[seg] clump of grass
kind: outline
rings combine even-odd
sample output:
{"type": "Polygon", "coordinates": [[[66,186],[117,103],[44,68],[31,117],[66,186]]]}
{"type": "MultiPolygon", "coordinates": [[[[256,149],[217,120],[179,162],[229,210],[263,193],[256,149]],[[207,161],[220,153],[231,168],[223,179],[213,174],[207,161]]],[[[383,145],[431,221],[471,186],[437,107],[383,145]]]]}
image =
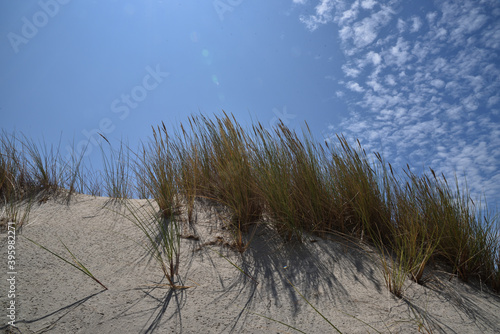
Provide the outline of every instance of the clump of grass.
{"type": "MultiPolygon", "coordinates": [[[[257,140],[254,141],[254,163],[257,173],[257,181],[259,194],[265,208],[265,212],[270,216],[279,233],[290,240],[294,237],[301,241],[302,233],[301,223],[298,218],[295,203],[294,189],[291,166],[292,160],[291,152],[285,147],[281,147],[282,141],[276,140],[269,132],[260,125],[254,128],[257,140]]],[[[279,133],[279,129],[275,131],[279,133]]]]}
{"type": "Polygon", "coordinates": [[[381,156],[376,154],[378,161],[382,166],[383,173],[382,182],[385,195],[385,202],[390,214],[386,217],[390,220],[383,225],[389,229],[389,233],[384,238],[376,225],[369,230],[372,239],[379,250],[384,276],[388,288],[395,296],[402,297],[405,282],[408,277],[417,283],[424,283],[424,270],[428,262],[435,253],[441,239],[443,229],[436,224],[429,224],[429,209],[426,205],[427,201],[426,197],[432,192],[432,182],[427,176],[417,177],[408,169],[405,174],[410,177],[406,183],[396,177],[390,164],[389,165],[390,174],[384,165],[381,156]]]}
{"type": "Polygon", "coordinates": [[[376,245],[379,251],[379,255],[381,262],[382,269],[386,286],[391,293],[400,298],[403,296],[405,284],[409,270],[408,263],[409,257],[405,252],[406,248],[400,248],[396,249],[396,254],[392,254],[390,250],[382,243],[376,241],[376,245]]]}
{"type": "Polygon", "coordinates": [[[496,219],[490,219],[483,214],[481,210],[476,208],[466,188],[464,193],[458,187],[459,182],[455,178],[455,192],[449,185],[445,177],[438,178],[431,168],[432,177],[425,175],[418,177],[407,172],[408,177],[413,180],[413,186],[415,197],[414,201],[419,205],[424,220],[421,234],[426,233],[430,236],[438,235],[437,242],[431,255],[438,260],[452,267],[453,273],[457,274],[462,280],[466,281],[473,276],[486,281],[495,269],[495,262],[494,258],[495,250],[500,243],[494,231],[496,219]]]}
{"type": "Polygon", "coordinates": [[[218,118],[217,123],[205,122],[206,134],[210,140],[211,144],[211,151],[207,152],[211,156],[212,170],[212,177],[210,187],[213,192],[211,198],[229,207],[232,214],[232,218],[230,228],[234,234],[237,247],[242,250],[246,248],[243,238],[243,233],[247,231],[250,224],[259,219],[261,215],[262,209],[255,190],[255,181],[254,173],[251,167],[246,135],[239,125],[233,123],[227,115],[222,119],[218,118]]]}
{"type": "Polygon", "coordinates": [[[79,179],[78,181],[79,189],[77,192],[84,194],[88,194],[94,196],[103,196],[103,186],[102,173],[101,173],[90,168],[87,168],[79,174],[79,179]]]}
{"type": "Polygon", "coordinates": [[[301,240],[304,232],[320,234],[334,231],[348,234],[375,245],[380,249],[388,282],[395,294],[402,294],[401,287],[407,277],[419,283],[425,282],[424,271],[431,260],[440,261],[452,266],[455,273],[465,280],[470,276],[478,276],[492,285],[497,279],[496,249],[499,243],[493,230],[494,222],[478,215],[472,201],[457,190],[452,191],[444,178],[438,178],[432,169],[431,175],[416,176],[408,169],[401,175],[395,175],[391,165],[384,162],[380,154],[375,153],[375,159],[371,161],[359,142],[355,149],[344,136],[337,136],[338,144],[317,144],[306,125],[301,137],[281,123],[269,131],[259,124],[255,125],[250,133],[246,132],[234,118],[225,114],[212,120],[203,116],[191,117],[187,129],[181,124],[181,134],[170,136],[164,126],[153,130],[154,141],[143,153],[141,163],[147,167],[143,170],[144,182],[162,208],[177,208],[181,197],[186,200],[189,221],[191,221],[195,198],[205,198],[228,207],[233,217],[229,224],[238,248],[243,252],[249,244],[243,237],[251,223],[265,216],[271,218],[267,221],[285,238],[301,240]]]}
{"type": "Polygon", "coordinates": [[[481,215],[481,210],[476,210],[470,196],[461,193],[456,179],[456,191],[450,188],[445,177],[438,178],[435,172],[430,168],[431,176],[425,174],[418,176],[412,173],[409,167],[405,171],[405,179],[396,178],[391,170],[391,176],[385,175],[386,202],[390,209],[389,229],[388,237],[383,238],[377,229],[373,239],[380,250],[383,270],[389,290],[398,296],[402,296],[404,280],[407,276],[417,283],[425,283],[424,270],[431,259],[451,267],[453,272],[466,282],[472,276],[487,282],[495,289],[494,278],[496,269],[495,260],[496,249],[500,243],[494,232],[495,220],[481,215]]]}
{"type": "Polygon", "coordinates": [[[102,145],[101,150],[104,168],[103,171],[104,186],[107,196],[116,199],[122,200],[131,197],[131,188],[132,186],[129,180],[130,178],[130,160],[128,148],[125,148],[123,142],[120,142],[119,150],[114,150],[111,145],[111,144],[107,138],[101,134],[101,136],[109,146],[107,152],[102,145]]]}
{"type": "Polygon", "coordinates": [[[60,165],[56,162],[60,160],[59,151],[52,146],[48,150],[46,144],[38,145],[34,142],[26,138],[23,144],[26,149],[28,158],[27,161],[30,176],[32,177],[32,184],[35,188],[34,190],[38,193],[42,192],[46,194],[54,193],[62,183],[60,165]]]}
{"type": "Polygon", "coordinates": [[[0,139],[0,193],[1,199],[5,201],[8,198],[15,196],[17,176],[16,174],[20,172],[19,154],[17,152],[11,138],[4,131],[0,139]]]}
{"type": "Polygon", "coordinates": [[[78,180],[81,180],[81,169],[84,152],[79,156],[71,156],[69,160],[65,162],[60,153],[60,145],[56,146],[47,146],[45,142],[37,143],[23,135],[17,137],[15,133],[9,134],[3,131],[0,137],[0,196],[5,200],[17,200],[31,198],[42,195],[42,199],[56,194],[62,189],[66,189],[66,195],[69,197],[77,188],[78,180]]]}
{"type": "MultiPolygon", "coordinates": [[[[379,248],[389,289],[400,296],[406,277],[423,284],[425,268],[432,262],[442,263],[464,281],[476,277],[500,290],[500,263],[499,220],[481,212],[466,190],[450,186],[444,176],[438,177],[431,168],[430,174],[414,175],[409,167],[400,175],[375,152],[374,160],[364,151],[359,141],[353,145],[343,136],[337,136],[337,143],[317,143],[306,124],[301,136],[281,123],[268,131],[260,124],[254,125],[249,133],[233,117],[225,113],[212,119],[201,116],[192,116],[187,127],[180,126],[181,132],[168,133],[165,123],[153,129],[153,139],[142,145],[134,160],[135,190],[141,197],[154,199],[157,203],[163,220],[170,221],[179,214],[184,202],[189,220],[192,224],[195,199],[205,199],[227,208],[232,215],[227,224],[234,237],[234,243],[241,252],[247,249],[250,241],[247,234],[251,226],[262,218],[288,240],[295,239],[301,241],[304,232],[319,234],[338,232],[356,237],[379,248]]],[[[19,141],[14,135],[0,135],[0,201],[14,203],[40,193],[51,194],[62,188],[69,189],[69,193],[85,190],[94,194],[100,193],[101,183],[95,178],[85,184],[84,175],[96,175],[81,165],[83,155],[64,162],[57,148],[36,144],[23,136],[19,141]]],[[[122,146],[110,155],[104,154],[104,186],[109,196],[119,198],[131,197],[131,185],[128,173],[130,151],[122,146]]],[[[175,242],[171,228],[165,230],[165,240],[162,249],[175,242]]],[[[166,276],[173,277],[167,252],[164,270],[166,276]]],[[[139,217],[156,223],[158,229],[162,226],[158,217],[139,217]]]]}
{"type": "Polygon", "coordinates": [[[377,165],[370,162],[364,149],[358,140],[358,149],[353,149],[344,136],[337,136],[339,146],[330,148],[331,161],[328,167],[329,176],[332,180],[335,191],[336,200],[341,207],[342,213],[340,221],[340,232],[356,235],[363,240],[370,237],[370,230],[377,229],[383,242],[387,242],[385,238],[391,235],[388,223],[390,219],[390,210],[386,201],[388,198],[383,175],[384,167],[380,166],[382,171],[376,169],[377,165]]]}
{"type": "MultiPolygon", "coordinates": [[[[180,223],[174,215],[166,218],[164,214],[165,210],[158,212],[151,202],[148,199],[148,204],[146,208],[139,208],[127,202],[128,215],[125,216],[141,230],[146,238],[146,242],[142,245],[145,249],[158,264],[168,282],[168,286],[175,289],[182,289],[188,287],[176,284],[176,277],[179,273],[180,259],[180,223]]],[[[175,212],[172,207],[168,212],[175,212]]]]}
{"type": "Polygon", "coordinates": [[[141,187],[155,199],[162,213],[163,217],[169,218],[177,214],[180,206],[178,195],[178,171],[174,148],[173,144],[167,132],[164,123],[162,127],[153,128],[153,141],[147,145],[143,145],[140,153],[136,162],[136,177],[141,187]]]}
{"type": "Polygon", "coordinates": [[[440,192],[441,208],[444,211],[441,216],[446,232],[439,245],[440,255],[445,258],[448,263],[452,265],[455,272],[462,280],[467,281],[472,275],[488,281],[488,276],[494,268],[494,258],[492,257],[499,242],[494,236],[494,221],[485,216],[481,216],[481,210],[476,215],[474,207],[474,203],[467,194],[461,194],[457,185],[457,191],[453,194],[444,191],[440,192]]]}
{"type": "Polygon", "coordinates": [[[281,123],[270,133],[260,125],[253,128],[255,138],[253,142],[254,158],[254,167],[257,171],[257,179],[258,191],[267,213],[272,219],[279,232],[289,240],[293,238],[301,241],[303,231],[310,231],[319,233],[330,230],[332,222],[338,220],[338,206],[335,202],[334,189],[328,179],[324,163],[326,158],[325,151],[313,141],[309,128],[303,132],[303,140],[294,132],[287,128],[285,124],[281,123]]]}
{"type": "Polygon", "coordinates": [[[54,177],[55,164],[49,159],[53,157],[44,158],[34,143],[26,138],[18,139],[14,133],[10,134],[3,132],[0,135],[0,202],[1,214],[0,218],[10,221],[16,222],[16,228],[20,229],[24,223],[28,220],[29,215],[35,196],[41,193],[45,194],[50,192],[54,189],[55,183],[54,177]]]}
{"type": "Polygon", "coordinates": [[[180,168],[179,173],[179,179],[180,191],[188,203],[188,217],[192,217],[192,210],[195,197],[205,198],[223,205],[230,209],[231,215],[228,226],[233,234],[236,246],[240,251],[244,251],[248,245],[243,235],[252,223],[260,218],[262,213],[262,206],[256,191],[254,170],[251,165],[251,159],[249,147],[249,138],[235,119],[224,113],[224,117],[216,117],[215,122],[202,117],[194,117],[190,119],[190,126],[188,130],[182,129],[182,141],[177,141],[177,164],[180,168]]]}
{"type": "Polygon", "coordinates": [[[5,203],[11,201],[17,201],[25,198],[32,193],[32,189],[34,185],[34,180],[33,180],[27,165],[26,155],[14,133],[10,134],[2,131],[0,138],[0,199],[5,203]]]}
{"type": "Polygon", "coordinates": [[[197,185],[201,175],[200,176],[201,171],[199,167],[200,156],[196,145],[196,141],[189,135],[181,124],[182,134],[178,136],[178,144],[176,147],[176,152],[180,169],[179,171],[178,180],[179,186],[183,193],[186,203],[188,221],[191,225],[194,221],[194,207],[198,189],[197,185]]]}
{"type": "Polygon", "coordinates": [[[428,194],[430,185],[428,177],[418,178],[412,174],[408,174],[411,175],[412,183],[407,183],[405,189],[400,189],[399,184],[394,182],[393,189],[394,194],[393,205],[394,222],[391,226],[396,229],[392,232],[393,238],[393,248],[402,254],[406,269],[409,273],[411,280],[422,284],[424,271],[426,265],[435,252],[440,242],[444,230],[436,224],[428,224],[428,213],[421,210],[422,207],[414,200],[421,197],[422,193],[418,197],[418,191],[423,192],[428,194]]]}
{"type": "Polygon", "coordinates": [[[29,182],[25,164],[19,151],[16,146],[16,140],[14,135],[9,135],[2,131],[0,138],[0,206],[1,210],[0,214],[0,218],[6,221],[16,222],[16,228],[20,228],[28,218],[31,201],[26,201],[29,203],[22,214],[22,208],[26,193],[28,190],[29,182]]]}
{"type": "Polygon", "coordinates": [[[488,281],[490,282],[492,286],[495,291],[500,291],[500,247],[497,245],[496,253],[494,257],[494,262],[495,264],[493,272],[490,275],[490,277],[488,277],[488,281]]]}
{"type": "MultiPolygon", "coordinates": [[[[84,169],[86,169],[83,163],[83,159],[86,153],[87,147],[85,147],[78,156],[73,149],[73,152],[68,159],[69,160],[64,162],[65,166],[63,169],[65,172],[64,178],[66,181],[64,185],[67,189],[67,195],[66,200],[68,204],[73,193],[85,193],[89,189],[88,186],[92,179],[89,175],[85,175],[84,169]]],[[[73,143],[73,148],[75,147],[74,141],[73,143]]]]}

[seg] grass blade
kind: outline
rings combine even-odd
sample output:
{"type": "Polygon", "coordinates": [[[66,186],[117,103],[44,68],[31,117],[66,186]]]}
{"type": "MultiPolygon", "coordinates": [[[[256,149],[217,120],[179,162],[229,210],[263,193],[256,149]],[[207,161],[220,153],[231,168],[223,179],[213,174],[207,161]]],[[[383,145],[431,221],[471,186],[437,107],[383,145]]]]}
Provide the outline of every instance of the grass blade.
{"type": "Polygon", "coordinates": [[[85,266],[81,263],[61,240],[60,241],[65,248],[70,254],[72,258],[75,263],[73,263],[47,248],[41,245],[33,240],[29,238],[24,236],[24,238],[50,253],[58,258],[82,272],[86,275],[91,278],[99,284],[106,290],[108,290],[108,288],[99,281],[85,266]]]}

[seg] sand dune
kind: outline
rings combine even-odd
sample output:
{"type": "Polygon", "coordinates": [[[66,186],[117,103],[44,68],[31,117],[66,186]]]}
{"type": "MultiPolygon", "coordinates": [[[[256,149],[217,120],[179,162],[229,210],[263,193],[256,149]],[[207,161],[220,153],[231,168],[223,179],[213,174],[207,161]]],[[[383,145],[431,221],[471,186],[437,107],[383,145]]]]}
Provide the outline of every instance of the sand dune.
{"type": "MultiPolygon", "coordinates": [[[[29,222],[16,237],[16,328],[6,327],[9,283],[6,279],[6,261],[2,261],[4,268],[1,282],[2,330],[7,332],[36,333],[299,333],[281,322],[307,333],[332,333],[337,331],[299,295],[298,291],[337,328],[344,333],[414,333],[430,331],[437,333],[500,333],[500,298],[479,284],[466,284],[436,270],[427,284],[419,285],[408,280],[403,299],[393,296],[386,288],[376,252],[338,237],[324,239],[308,237],[303,244],[283,244],[275,234],[263,227],[259,228],[248,250],[242,255],[228,247],[231,239],[220,218],[212,209],[198,203],[195,225],[183,227],[178,284],[190,287],[176,291],[160,285],[166,283],[158,264],[150,259],[140,244],[145,241],[142,232],[119,212],[126,213],[122,204],[109,202],[108,198],[75,195],[69,205],[55,199],[33,206],[29,222]],[[71,266],[22,237],[27,237],[70,259],[60,240],[109,290],[104,290],[100,285],[71,266]]],[[[2,252],[6,259],[7,235],[3,230],[1,241],[2,252]]],[[[146,200],[130,200],[136,207],[145,204],[146,200]]]]}

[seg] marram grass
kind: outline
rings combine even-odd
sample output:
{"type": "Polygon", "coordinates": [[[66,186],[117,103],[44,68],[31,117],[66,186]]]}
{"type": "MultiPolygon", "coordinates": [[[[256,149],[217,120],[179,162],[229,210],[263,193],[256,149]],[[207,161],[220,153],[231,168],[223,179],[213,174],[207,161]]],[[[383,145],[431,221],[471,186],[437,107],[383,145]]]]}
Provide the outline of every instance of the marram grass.
{"type": "MultiPolygon", "coordinates": [[[[42,143],[36,143],[23,136],[1,132],[0,137],[0,206],[24,200],[32,200],[40,194],[50,195],[64,188],[68,197],[75,191],[99,195],[104,187],[109,196],[127,198],[135,196],[153,198],[157,203],[163,220],[175,217],[186,207],[189,222],[194,223],[194,204],[197,198],[226,207],[232,217],[226,221],[237,248],[243,253],[252,241],[245,237],[255,224],[269,224],[286,240],[302,241],[304,233],[323,235],[332,232],[345,234],[376,246],[381,251],[382,267],[389,289],[397,295],[402,295],[404,282],[408,278],[421,283],[426,281],[425,272],[430,263],[438,263],[463,280],[477,279],[500,291],[500,223],[497,216],[491,216],[471,199],[467,189],[460,189],[458,180],[451,186],[444,176],[439,176],[431,169],[421,175],[414,175],[409,168],[398,172],[378,154],[368,155],[358,142],[355,146],[340,134],[336,143],[322,143],[315,141],[306,124],[301,134],[280,123],[269,131],[259,123],[245,130],[233,116],[224,113],[211,119],[201,115],[192,117],[176,131],[170,133],[164,124],[153,128],[152,139],[135,152],[122,145],[114,151],[109,143],[103,142],[114,153],[103,157],[106,170],[99,175],[83,164],[83,154],[64,161],[57,147],[48,148],[42,143]]],[[[153,252],[163,267],[166,276],[173,280],[178,267],[175,232],[165,230],[165,243],[153,252]]]]}

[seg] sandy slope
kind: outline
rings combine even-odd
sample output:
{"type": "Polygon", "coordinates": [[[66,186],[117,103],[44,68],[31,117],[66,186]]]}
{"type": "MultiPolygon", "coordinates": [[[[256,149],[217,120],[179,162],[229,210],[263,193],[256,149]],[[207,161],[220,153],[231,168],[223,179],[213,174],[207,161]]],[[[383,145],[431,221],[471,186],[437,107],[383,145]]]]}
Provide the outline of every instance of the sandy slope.
{"type": "MultiPolygon", "coordinates": [[[[396,298],[387,291],[375,254],[338,240],[310,239],[303,245],[284,245],[270,231],[258,230],[250,248],[242,256],[222,244],[229,239],[218,216],[206,207],[199,207],[197,221],[193,228],[185,227],[184,236],[195,235],[200,239],[182,238],[180,278],[182,284],[193,287],[183,290],[172,290],[155,286],[162,282],[162,273],[156,262],[151,262],[140,244],[145,238],[135,225],[117,213],[123,206],[109,204],[103,209],[108,199],[77,195],[68,206],[55,200],[35,206],[21,234],[69,258],[58,239],[63,241],[69,248],[109,290],[103,290],[101,286],[72,267],[21,237],[17,236],[16,323],[21,333],[280,333],[298,333],[288,327],[255,314],[260,314],[289,324],[307,333],[335,332],[333,328],[300,297],[288,280],[343,333],[380,333],[417,333],[422,322],[436,333],[500,333],[500,298],[476,287],[449,279],[443,274],[425,286],[409,283],[403,300],[396,298]],[[240,272],[229,261],[244,269],[253,279],[240,272]]],[[[2,271],[0,303],[2,309],[1,331],[11,331],[7,326],[8,284],[6,278],[7,237],[5,233],[1,234],[2,271]]],[[[142,205],[146,201],[134,200],[134,205],[142,205]]]]}

